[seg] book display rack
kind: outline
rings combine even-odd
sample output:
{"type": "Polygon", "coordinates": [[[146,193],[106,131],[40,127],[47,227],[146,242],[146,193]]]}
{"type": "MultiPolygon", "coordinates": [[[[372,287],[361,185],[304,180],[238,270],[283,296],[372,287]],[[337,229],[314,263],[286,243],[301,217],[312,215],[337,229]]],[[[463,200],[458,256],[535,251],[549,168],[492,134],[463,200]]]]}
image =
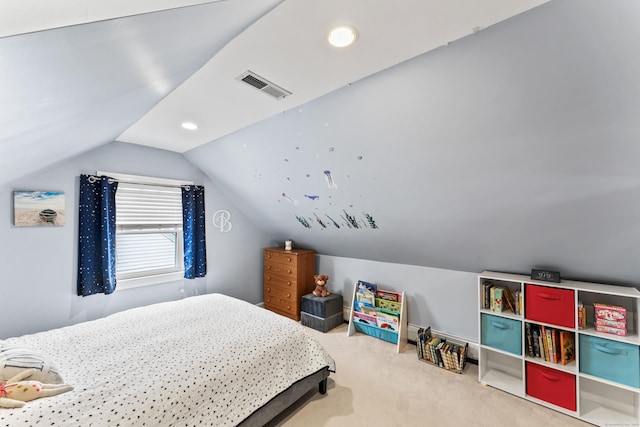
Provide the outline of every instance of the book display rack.
{"type": "Polygon", "coordinates": [[[640,339],[638,332],[640,291],[636,288],[584,282],[562,280],[557,283],[533,280],[527,276],[502,273],[484,272],[478,276],[479,351],[478,369],[480,382],[596,425],[640,425],[640,339]]]}
{"type": "Polygon", "coordinates": [[[348,336],[351,336],[357,332],[372,336],[391,343],[396,344],[396,351],[400,354],[407,346],[407,322],[406,301],[404,292],[399,293],[380,289],[375,284],[359,280],[355,283],[349,319],[348,336]]]}

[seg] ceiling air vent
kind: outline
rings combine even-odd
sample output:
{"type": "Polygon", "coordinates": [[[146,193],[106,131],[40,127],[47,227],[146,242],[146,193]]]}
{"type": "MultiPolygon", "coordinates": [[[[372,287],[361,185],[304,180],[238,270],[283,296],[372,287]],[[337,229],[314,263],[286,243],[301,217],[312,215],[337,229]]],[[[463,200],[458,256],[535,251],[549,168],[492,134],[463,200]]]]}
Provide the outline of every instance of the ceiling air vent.
{"type": "Polygon", "coordinates": [[[277,99],[282,99],[292,94],[292,93],[267,80],[263,78],[251,71],[247,71],[236,78],[241,81],[242,81],[267,94],[277,99]]]}

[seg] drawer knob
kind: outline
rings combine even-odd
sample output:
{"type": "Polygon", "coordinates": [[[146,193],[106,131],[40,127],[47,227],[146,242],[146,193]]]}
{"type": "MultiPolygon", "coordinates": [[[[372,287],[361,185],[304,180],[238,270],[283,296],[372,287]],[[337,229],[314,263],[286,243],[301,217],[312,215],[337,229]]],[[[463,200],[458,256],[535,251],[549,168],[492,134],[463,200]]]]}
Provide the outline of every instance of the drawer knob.
{"type": "Polygon", "coordinates": [[[289,294],[287,294],[288,297],[292,297],[291,296],[290,292],[289,294]]]}
{"type": "Polygon", "coordinates": [[[291,273],[293,271],[289,270],[288,269],[288,273],[291,273]]]}
{"type": "Polygon", "coordinates": [[[271,265],[268,265],[267,268],[269,270],[272,268],[271,265]]]}
{"type": "Polygon", "coordinates": [[[291,305],[290,307],[288,304],[287,309],[291,309],[291,305]]]}
{"type": "Polygon", "coordinates": [[[292,259],[290,257],[287,259],[289,263],[290,261],[291,263],[292,259]]]}
{"type": "Polygon", "coordinates": [[[289,281],[287,282],[290,287],[292,283],[289,281]]]}

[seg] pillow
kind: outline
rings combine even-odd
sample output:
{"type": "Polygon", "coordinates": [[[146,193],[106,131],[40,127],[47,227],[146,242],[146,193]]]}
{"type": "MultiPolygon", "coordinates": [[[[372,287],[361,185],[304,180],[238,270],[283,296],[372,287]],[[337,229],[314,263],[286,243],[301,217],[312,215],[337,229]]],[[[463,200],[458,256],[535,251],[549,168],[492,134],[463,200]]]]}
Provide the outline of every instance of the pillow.
{"type": "Polygon", "coordinates": [[[57,366],[46,356],[30,349],[13,346],[4,343],[0,343],[0,381],[6,381],[24,370],[33,368],[38,371],[31,376],[27,380],[39,381],[44,383],[53,384],[62,384],[64,379],[59,375],[57,366]]]}

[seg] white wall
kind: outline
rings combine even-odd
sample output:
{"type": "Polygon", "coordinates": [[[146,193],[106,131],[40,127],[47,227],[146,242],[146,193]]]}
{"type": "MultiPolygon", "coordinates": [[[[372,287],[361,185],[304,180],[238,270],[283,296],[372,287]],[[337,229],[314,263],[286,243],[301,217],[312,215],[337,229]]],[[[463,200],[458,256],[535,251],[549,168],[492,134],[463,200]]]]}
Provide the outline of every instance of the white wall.
{"type": "Polygon", "coordinates": [[[0,339],[53,328],[93,319],[136,306],[177,299],[198,293],[222,292],[255,303],[262,301],[262,248],[272,244],[267,236],[261,232],[220,193],[215,184],[179,154],[121,143],[113,143],[55,165],[46,170],[0,187],[0,270],[2,274],[0,285],[0,303],[2,307],[2,320],[0,324],[0,339]],[[76,296],[77,264],[77,216],[78,176],[82,173],[94,173],[98,170],[189,180],[205,185],[205,206],[209,219],[218,208],[230,210],[233,227],[230,233],[222,233],[207,221],[207,247],[208,273],[206,278],[173,282],[101,295],[82,297],[76,296]],[[66,200],[66,225],[58,227],[17,227],[13,225],[13,190],[39,190],[64,191],[66,200]]]}
{"type": "Polygon", "coordinates": [[[433,330],[465,339],[472,342],[477,342],[478,326],[477,302],[478,286],[477,274],[472,273],[409,265],[321,255],[316,255],[316,269],[319,274],[330,275],[329,290],[343,295],[344,305],[349,306],[352,301],[353,286],[357,280],[363,280],[377,284],[380,288],[400,292],[404,291],[408,310],[408,322],[420,326],[431,326],[433,330]]]}

